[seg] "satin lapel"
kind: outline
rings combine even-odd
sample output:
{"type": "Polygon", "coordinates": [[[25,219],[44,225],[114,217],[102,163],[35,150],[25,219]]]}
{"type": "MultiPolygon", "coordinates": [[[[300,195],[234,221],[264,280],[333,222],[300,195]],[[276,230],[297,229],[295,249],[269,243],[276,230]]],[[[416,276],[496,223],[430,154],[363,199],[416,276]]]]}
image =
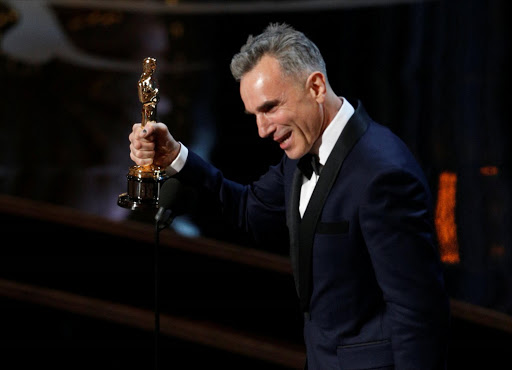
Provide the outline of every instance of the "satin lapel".
{"type": "Polygon", "coordinates": [[[300,194],[302,182],[302,173],[298,170],[296,170],[293,177],[291,192],[287,215],[287,223],[289,231],[290,247],[290,256],[297,293],[300,297],[299,278],[298,272],[299,268],[298,258],[299,252],[299,242],[298,244],[299,236],[300,217],[299,208],[300,194]]]}
{"type": "Polygon", "coordinates": [[[309,311],[309,303],[312,291],[312,281],[311,270],[312,250],[317,223],[328,195],[336,179],[345,158],[354,145],[367,129],[369,118],[360,103],[358,109],[348,122],[322,170],[321,175],[312,195],[302,219],[299,229],[298,246],[298,257],[299,267],[298,271],[299,281],[298,287],[301,306],[303,311],[309,311]]]}

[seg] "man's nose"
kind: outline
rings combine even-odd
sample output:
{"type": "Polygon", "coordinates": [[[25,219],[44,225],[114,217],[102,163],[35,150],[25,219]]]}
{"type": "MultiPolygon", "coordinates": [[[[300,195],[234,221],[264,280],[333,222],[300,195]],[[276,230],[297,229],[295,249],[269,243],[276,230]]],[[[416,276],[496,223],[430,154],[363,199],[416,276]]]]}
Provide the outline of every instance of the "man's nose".
{"type": "Polygon", "coordinates": [[[272,133],[271,126],[270,122],[267,116],[263,113],[260,113],[256,115],[256,121],[258,129],[258,133],[261,138],[265,138],[269,136],[272,133]]]}

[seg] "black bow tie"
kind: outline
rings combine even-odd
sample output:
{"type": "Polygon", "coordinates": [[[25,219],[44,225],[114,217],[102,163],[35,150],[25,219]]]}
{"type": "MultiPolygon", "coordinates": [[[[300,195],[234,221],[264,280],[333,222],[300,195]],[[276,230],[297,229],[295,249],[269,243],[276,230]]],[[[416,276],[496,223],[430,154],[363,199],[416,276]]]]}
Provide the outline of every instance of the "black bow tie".
{"type": "Polygon", "coordinates": [[[320,165],[318,156],[310,153],[308,153],[302,157],[299,161],[297,165],[299,169],[303,174],[305,176],[309,179],[311,178],[313,171],[314,171],[318,176],[320,171],[321,165],[320,165]]]}

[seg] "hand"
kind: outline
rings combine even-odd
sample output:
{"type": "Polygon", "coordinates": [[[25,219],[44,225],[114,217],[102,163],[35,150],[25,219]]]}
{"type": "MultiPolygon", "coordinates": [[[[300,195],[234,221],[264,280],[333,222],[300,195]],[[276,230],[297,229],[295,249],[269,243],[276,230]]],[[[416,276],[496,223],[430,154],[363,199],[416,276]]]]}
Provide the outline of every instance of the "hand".
{"type": "Polygon", "coordinates": [[[131,132],[129,136],[130,143],[130,158],[138,165],[142,166],[152,164],[165,168],[171,164],[180,152],[180,143],[173,138],[166,125],[160,122],[148,122],[143,130],[140,123],[134,124],[131,132]]]}

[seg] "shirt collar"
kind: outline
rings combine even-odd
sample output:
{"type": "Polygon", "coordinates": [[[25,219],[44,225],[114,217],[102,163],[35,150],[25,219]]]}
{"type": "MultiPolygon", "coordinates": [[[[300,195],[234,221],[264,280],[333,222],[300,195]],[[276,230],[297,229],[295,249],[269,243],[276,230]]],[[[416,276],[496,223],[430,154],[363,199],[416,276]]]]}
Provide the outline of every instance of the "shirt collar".
{"type": "Polygon", "coordinates": [[[321,165],[325,165],[326,162],[339,137],[347,123],[355,111],[353,107],[345,98],[341,97],[342,101],[341,107],[334,118],[324,131],[322,135],[321,142],[319,149],[319,161],[321,165]]]}

